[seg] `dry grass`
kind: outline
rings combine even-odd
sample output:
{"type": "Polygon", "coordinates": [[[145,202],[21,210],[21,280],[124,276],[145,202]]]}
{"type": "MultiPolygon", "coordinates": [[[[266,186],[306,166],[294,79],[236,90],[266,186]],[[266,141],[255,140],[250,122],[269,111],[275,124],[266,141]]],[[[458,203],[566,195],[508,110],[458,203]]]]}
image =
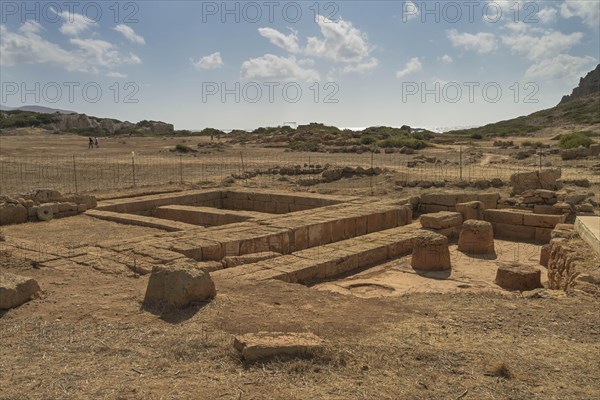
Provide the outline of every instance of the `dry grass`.
{"type": "Polygon", "coordinates": [[[147,279],[115,277],[87,269],[75,271],[37,270],[22,264],[16,271],[37,278],[44,291],[42,297],[0,317],[1,346],[0,385],[3,399],[94,398],[107,399],[267,399],[455,399],[464,394],[465,399],[588,399],[600,390],[600,374],[594,354],[598,354],[597,300],[591,298],[531,299],[486,292],[475,294],[419,294],[393,298],[360,299],[278,282],[260,285],[239,286],[230,282],[216,282],[219,292],[215,301],[192,312],[184,311],[163,319],[139,309],[147,279]],[[245,364],[232,345],[234,334],[260,330],[287,331],[311,331],[326,339],[325,349],[311,357],[274,359],[245,364]],[[489,364],[500,357],[507,362],[499,367],[489,364]]]}

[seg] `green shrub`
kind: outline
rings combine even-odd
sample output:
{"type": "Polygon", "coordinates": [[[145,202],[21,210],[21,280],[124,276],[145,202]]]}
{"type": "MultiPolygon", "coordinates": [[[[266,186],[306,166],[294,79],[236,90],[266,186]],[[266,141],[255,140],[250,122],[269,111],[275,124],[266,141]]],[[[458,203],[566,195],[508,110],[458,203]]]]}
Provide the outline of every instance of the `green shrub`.
{"type": "Polygon", "coordinates": [[[522,146],[527,147],[541,148],[545,146],[544,145],[541,141],[538,141],[534,142],[527,140],[523,142],[522,141],[522,146]]]}
{"type": "Polygon", "coordinates": [[[384,148],[397,148],[406,147],[414,149],[422,149],[428,146],[427,142],[418,139],[412,138],[398,137],[390,138],[382,140],[377,143],[378,146],[384,148]]]}
{"type": "Polygon", "coordinates": [[[374,137],[370,136],[364,136],[360,139],[360,143],[364,145],[370,145],[375,143],[376,141],[376,139],[374,137]]]}
{"type": "Polygon", "coordinates": [[[175,151],[182,153],[188,153],[193,151],[189,146],[182,144],[177,144],[175,147],[175,151]]]}
{"type": "Polygon", "coordinates": [[[558,146],[562,149],[566,149],[577,148],[581,146],[588,148],[594,141],[584,134],[580,132],[572,133],[563,135],[560,139],[558,146]]]}
{"type": "Polygon", "coordinates": [[[479,133],[474,133],[470,135],[470,138],[476,140],[480,140],[484,137],[479,133]]]}
{"type": "Polygon", "coordinates": [[[226,134],[222,131],[214,128],[206,128],[199,132],[199,135],[206,136],[218,136],[226,134]]]}

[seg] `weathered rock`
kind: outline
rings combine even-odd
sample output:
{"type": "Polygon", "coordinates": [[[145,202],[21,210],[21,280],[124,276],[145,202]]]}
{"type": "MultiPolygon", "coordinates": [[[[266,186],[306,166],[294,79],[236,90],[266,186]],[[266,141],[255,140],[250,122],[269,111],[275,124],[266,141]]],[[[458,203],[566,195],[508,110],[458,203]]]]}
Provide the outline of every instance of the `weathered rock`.
{"type": "Polygon", "coordinates": [[[462,213],[463,221],[472,220],[470,219],[477,220],[482,220],[484,216],[484,207],[482,202],[478,201],[470,201],[472,202],[460,203],[456,203],[456,211],[462,213]]]}
{"type": "Polygon", "coordinates": [[[545,266],[543,267],[548,267],[549,255],[550,257],[551,244],[546,244],[541,247],[540,254],[540,265],[545,266]]]}
{"type": "Polygon", "coordinates": [[[491,223],[485,221],[473,220],[467,220],[462,226],[458,243],[458,250],[466,253],[480,255],[486,255],[495,254],[493,229],[491,223]]]}
{"type": "Polygon", "coordinates": [[[154,266],[150,276],[144,300],[144,306],[151,308],[162,307],[183,309],[195,302],[205,301],[215,297],[216,293],[214,282],[207,271],[191,261],[179,261],[171,264],[154,266]]]}
{"type": "Polygon", "coordinates": [[[21,223],[27,222],[28,218],[28,213],[27,208],[20,204],[8,203],[0,203],[0,225],[5,225],[21,223]]]}
{"type": "Polygon", "coordinates": [[[493,178],[490,182],[492,186],[492,187],[497,188],[503,187],[504,186],[504,182],[499,178],[493,178]]]}
{"type": "Polygon", "coordinates": [[[462,225],[463,220],[461,212],[440,211],[435,213],[421,215],[420,220],[422,227],[428,229],[442,229],[449,228],[462,225]]]}
{"type": "Polygon", "coordinates": [[[290,357],[311,355],[322,348],[323,342],[321,338],[311,333],[295,333],[273,332],[260,332],[241,335],[234,338],[234,346],[241,354],[244,359],[250,362],[271,357],[284,356],[290,357]]]}
{"type": "Polygon", "coordinates": [[[588,148],[582,147],[578,147],[580,148],[566,149],[561,151],[560,155],[562,160],[571,160],[588,157],[590,155],[590,151],[588,148]]]}
{"type": "Polygon", "coordinates": [[[41,290],[36,280],[6,272],[0,272],[0,309],[8,309],[16,307],[28,301],[41,290]]]}
{"type": "Polygon", "coordinates": [[[411,266],[416,270],[439,271],[451,269],[451,263],[447,237],[438,233],[430,232],[422,233],[414,239],[411,266]]]}
{"type": "Polygon", "coordinates": [[[516,173],[511,176],[510,181],[511,185],[513,188],[513,194],[520,194],[525,191],[531,189],[541,189],[556,190],[559,186],[556,181],[561,177],[561,169],[545,169],[545,170],[539,171],[516,173]]]}
{"type": "Polygon", "coordinates": [[[541,271],[536,268],[516,263],[509,264],[505,263],[498,263],[500,264],[497,270],[496,279],[495,281],[497,285],[506,289],[512,290],[527,291],[543,287],[541,283],[541,271]]]}
{"type": "Polygon", "coordinates": [[[490,181],[486,180],[476,180],[478,181],[474,182],[473,186],[479,189],[488,189],[491,185],[490,181]]]}
{"type": "Polygon", "coordinates": [[[58,191],[53,189],[45,188],[41,188],[39,189],[35,189],[30,192],[23,197],[30,199],[38,203],[46,203],[60,201],[64,200],[62,194],[58,191]]]}

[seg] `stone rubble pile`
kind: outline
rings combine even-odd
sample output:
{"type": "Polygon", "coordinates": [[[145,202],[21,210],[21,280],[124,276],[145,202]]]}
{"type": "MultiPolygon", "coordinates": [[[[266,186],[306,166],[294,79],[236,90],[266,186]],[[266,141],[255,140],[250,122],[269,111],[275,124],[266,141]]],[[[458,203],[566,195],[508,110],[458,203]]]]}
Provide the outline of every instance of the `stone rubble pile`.
{"type": "Polygon", "coordinates": [[[94,196],[89,195],[77,194],[65,196],[58,191],[51,189],[35,189],[28,193],[11,197],[4,195],[0,196],[0,225],[5,225],[21,223],[32,221],[46,221],[56,218],[61,218],[76,215],[97,206],[97,202],[94,196]]]}

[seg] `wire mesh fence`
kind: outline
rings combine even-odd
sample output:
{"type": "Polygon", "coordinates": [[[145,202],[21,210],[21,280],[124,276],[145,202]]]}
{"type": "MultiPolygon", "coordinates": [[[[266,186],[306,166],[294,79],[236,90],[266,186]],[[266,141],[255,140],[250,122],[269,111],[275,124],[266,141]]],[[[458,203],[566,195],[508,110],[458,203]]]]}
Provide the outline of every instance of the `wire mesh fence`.
{"type": "MultiPolygon", "coordinates": [[[[568,165],[556,160],[527,164],[488,164],[455,162],[413,163],[414,156],[395,153],[391,154],[366,152],[361,154],[284,152],[279,149],[252,149],[222,153],[187,155],[128,154],[105,156],[72,155],[66,156],[30,156],[22,157],[0,156],[0,194],[23,193],[38,187],[52,187],[65,193],[123,189],[127,188],[186,183],[219,183],[229,176],[243,177],[261,174],[273,181],[277,178],[270,172],[274,169],[291,168],[302,170],[309,180],[320,181],[317,172],[325,168],[361,167],[365,169],[373,168],[388,169],[401,184],[410,181],[443,181],[450,182],[501,179],[506,183],[515,172],[528,172],[550,167],[561,167],[563,179],[575,179],[588,178],[594,183],[600,178],[596,175],[589,175],[589,165],[568,165]]],[[[366,185],[364,181],[345,179],[339,184],[349,188],[366,185]]],[[[383,181],[385,174],[371,178],[371,185],[377,185],[383,181]]],[[[240,179],[239,185],[251,184],[251,179],[240,179]]]]}

